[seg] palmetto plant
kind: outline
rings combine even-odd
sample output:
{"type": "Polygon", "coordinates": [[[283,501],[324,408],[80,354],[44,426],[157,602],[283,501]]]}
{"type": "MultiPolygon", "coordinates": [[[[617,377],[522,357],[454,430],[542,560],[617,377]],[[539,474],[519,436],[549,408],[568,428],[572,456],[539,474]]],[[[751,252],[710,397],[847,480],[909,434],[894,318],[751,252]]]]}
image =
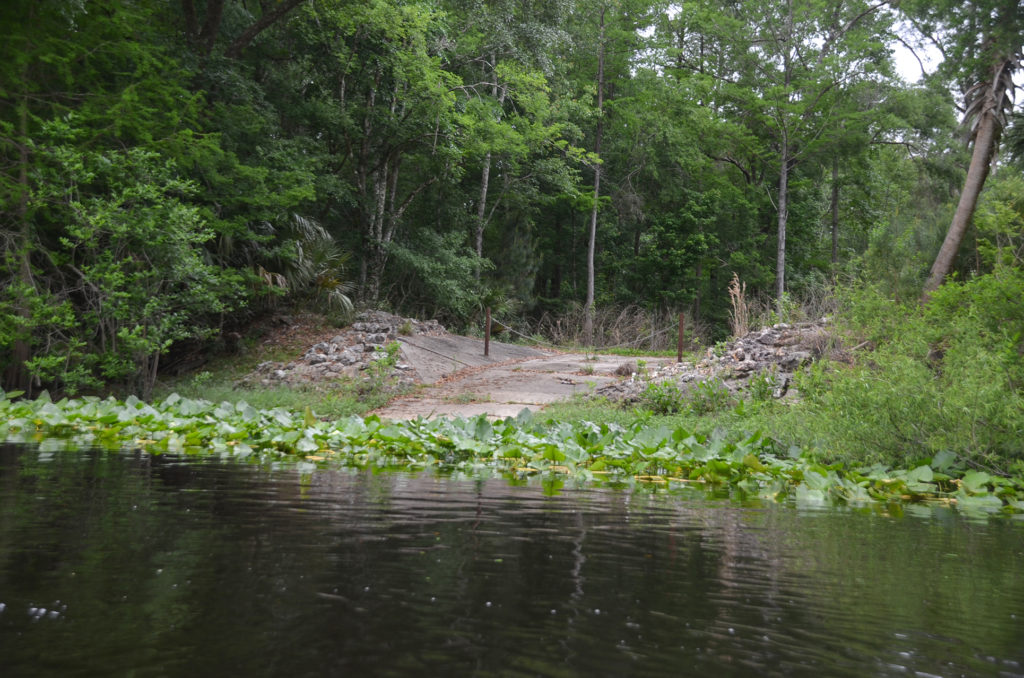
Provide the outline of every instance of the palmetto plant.
{"type": "MultiPolygon", "coordinates": [[[[323,305],[327,311],[347,313],[352,310],[353,304],[350,296],[354,289],[354,284],[346,278],[346,267],[351,257],[350,253],[343,249],[323,226],[314,219],[297,214],[290,214],[283,222],[280,230],[282,250],[273,272],[259,265],[257,272],[261,279],[270,287],[286,290],[288,294],[323,305]]],[[[275,230],[271,224],[265,224],[271,232],[275,230]]]]}

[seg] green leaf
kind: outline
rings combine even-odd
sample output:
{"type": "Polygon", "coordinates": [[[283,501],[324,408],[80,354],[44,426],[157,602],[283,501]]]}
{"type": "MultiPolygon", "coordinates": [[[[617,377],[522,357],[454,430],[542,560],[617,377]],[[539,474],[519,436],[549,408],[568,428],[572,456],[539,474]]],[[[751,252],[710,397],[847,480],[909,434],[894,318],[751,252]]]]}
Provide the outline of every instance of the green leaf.
{"type": "Polygon", "coordinates": [[[980,471],[970,471],[961,478],[963,488],[970,494],[974,494],[986,492],[988,488],[985,486],[990,482],[991,477],[988,473],[980,471]]]}
{"type": "Polygon", "coordinates": [[[302,453],[308,453],[316,451],[319,449],[319,445],[313,440],[304,437],[296,443],[296,449],[302,453]]]}
{"type": "Polygon", "coordinates": [[[933,480],[933,472],[931,467],[926,465],[922,465],[908,472],[907,477],[908,484],[915,482],[929,482],[933,480]]]}
{"type": "Polygon", "coordinates": [[[967,510],[978,510],[986,512],[992,512],[1000,510],[1003,504],[999,498],[992,495],[974,496],[961,495],[956,497],[958,507],[967,510]]]}
{"type": "Polygon", "coordinates": [[[945,471],[949,470],[958,457],[952,452],[943,450],[936,454],[932,459],[931,466],[935,471],[945,471]]]}
{"type": "Polygon", "coordinates": [[[795,492],[795,497],[798,503],[821,504],[825,502],[825,493],[820,489],[811,489],[803,485],[798,485],[795,492]]]}
{"type": "Polygon", "coordinates": [[[749,452],[743,459],[743,464],[748,467],[758,472],[764,472],[768,470],[755,455],[749,452]]]}

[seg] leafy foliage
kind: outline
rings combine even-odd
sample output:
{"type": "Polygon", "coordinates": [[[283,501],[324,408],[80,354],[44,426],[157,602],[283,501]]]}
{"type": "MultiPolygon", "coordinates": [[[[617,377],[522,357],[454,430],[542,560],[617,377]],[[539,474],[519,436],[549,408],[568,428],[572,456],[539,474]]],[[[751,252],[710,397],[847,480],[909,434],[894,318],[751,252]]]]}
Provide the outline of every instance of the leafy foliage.
{"type": "Polygon", "coordinates": [[[1019,269],[1009,269],[959,285],[950,283],[939,289],[926,307],[896,304],[870,288],[853,294],[848,303],[851,328],[877,347],[854,364],[820,363],[799,378],[798,387],[805,400],[792,412],[792,419],[802,422],[804,441],[819,446],[828,456],[849,460],[909,464],[922,457],[944,452],[978,468],[1007,470],[1024,460],[1021,437],[1024,432],[1024,398],[1021,387],[1024,371],[1021,338],[1024,334],[1024,317],[1019,300],[1024,292],[1024,276],[1019,269]]]}
{"type": "MultiPolygon", "coordinates": [[[[596,338],[611,345],[666,338],[666,321],[685,311],[689,333],[711,342],[728,332],[730,277],[745,281],[751,309],[774,297],[779,318],[794,314],[798,301],[825,296],[839,275],[865,276],[898,300],[913,298],[943,236],[967,160],[955,137],[954,92],[978,102],[977,78],[997,55],[1017,63],[1019,17],[1001,3],[878,3],[819,0],[685,3],[678,7],[642,0],[521,1],[331,0],[281,3],[9,0],[0,14],[0,362],[6,386],[37,390],[150,392],[168,347],[185,340],[204,341],[243,327],[259,312],[299,304],[330,311],[340,324],[356,305],[379,305],[464,326],[490,304],[519,329],[574,337],[571,316],[586,298],[589,217],[596,212],[596,338]],[[901,17],[952,48],[938,75],[913,86],[899,80],[892,70],[893,31],[901,17]],[[636,310],[633,337],[599,330],[620,309],[636,310]],[[597,107],[597,26],[605,24],[604,106],[597,107]],[[959,28],[976,24],[991,36],[959,28]],[[774,278],[787,283],[773,295],[774,278]]],[[[1020,166],[1008,164],[995,175],[955,268],[963,278],[1020,264],[1020,166]]],[[[710,411],[727,407],[726,398],[697,393],[710,411]]],[[[928,375],[915,361],[904,375],[925,385],[928,375]]],[[[1007,417],[992,411],[974,423],[995,420],[1005,430],[1007,417]]],[[[683,407],[665,392],[656,407],[683,407]]]]}
{"type": "Polygon", "coordinates": [[[793,448],[786,450],[759,434],[732,441],[719,437],[706,438],[678,428],[536,421],[526,410],[518,417],[490,423],[485,417],[388,422],[375,417],[322,421],[308,408],[302,414],[281,409],[257,410],[244,402],[218,404],[171,395],[161,403],[147,404],[134,398],[122,401],[87,398],[52,402],[46,395],[34,400],[10,400],[11,394],[0,399],[0,438],[10,441],[99,446],[118,449],[125,445],[138,446],[152,453],[210,454],[269,461],[290,459],[309,463],[383,469],[500,470],[514,477],[534,473],[564,475],[586,481],[644,482],[731,491],[734,495],[810,503],[835,502],[862,505],[876,501],[925,500],[947,502],[971,512],[1024,511],[1024,478],[1006,478],[966,469],[952,453],[940,453],[909,470],[890,470],[882,466],[848,468],[841,464],[821,465],[793,448]]]}

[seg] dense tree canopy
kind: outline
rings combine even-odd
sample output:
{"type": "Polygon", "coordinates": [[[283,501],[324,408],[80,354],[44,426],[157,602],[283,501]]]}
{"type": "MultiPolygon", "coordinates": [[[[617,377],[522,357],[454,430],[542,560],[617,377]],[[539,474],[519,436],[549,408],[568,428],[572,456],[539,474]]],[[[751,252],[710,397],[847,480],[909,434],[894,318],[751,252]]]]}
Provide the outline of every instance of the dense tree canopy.
{"type": "Polygon", "coordinates": [[[697,0],[680,3],[657,0],[442,0],[9,0],[0,6],[0,359],[4,388],[82,390],[115,383],[145,394],[169,350],[185,341],[213,342],[274,305],[298,304],[343,314],[354,302],[469,323],[488,305],[526,324],[544,319],[548,328],[576,321],[575,309],[636,307],[661,315],[686,311],[710,340],[727,332],[728,282],[736,273],[752,295],[776,300],[778,313],[843,273],[869,276],[900,297],[918,292],[953,218],[968,165],[998,169],[976,230],[966,221],[943,272],[976,273],[1019,261],[1018,164],[1001,162],[996,152],[1000,133],[1019,162],[1019,116],[1012,115],[1013,73],[1020,63],[1021,10],[1017,2],[904,3],[864,0],[697,0]],[[912,85],[895,75],[893,48],[930,41],[943,51],[939,72],[912,85]],[[975,131],[973,162],[957,136],[958,105],[975,131]]]}

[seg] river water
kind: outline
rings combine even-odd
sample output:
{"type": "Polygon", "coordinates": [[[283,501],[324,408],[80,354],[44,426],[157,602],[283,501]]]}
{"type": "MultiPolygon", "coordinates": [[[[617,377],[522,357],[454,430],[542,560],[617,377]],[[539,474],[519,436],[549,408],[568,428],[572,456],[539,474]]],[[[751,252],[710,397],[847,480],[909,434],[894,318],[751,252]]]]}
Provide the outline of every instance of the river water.
{"type": "Polygon", "coordinates": [[[1024,675],[1024,523],[1003,518],[973,522],[949,510],[915,508],[900,516],[880,510],[802,509],[775,503],[741,504],[688,491],[594,488],[554,490],[540,482],[515,485],[504,479],[475,480],[427,474],[281,469],[140,453],[42,452],[32,448],[0,446],[0,676],[18,676],[454,676],[1019,676],[1024,675]]]}

